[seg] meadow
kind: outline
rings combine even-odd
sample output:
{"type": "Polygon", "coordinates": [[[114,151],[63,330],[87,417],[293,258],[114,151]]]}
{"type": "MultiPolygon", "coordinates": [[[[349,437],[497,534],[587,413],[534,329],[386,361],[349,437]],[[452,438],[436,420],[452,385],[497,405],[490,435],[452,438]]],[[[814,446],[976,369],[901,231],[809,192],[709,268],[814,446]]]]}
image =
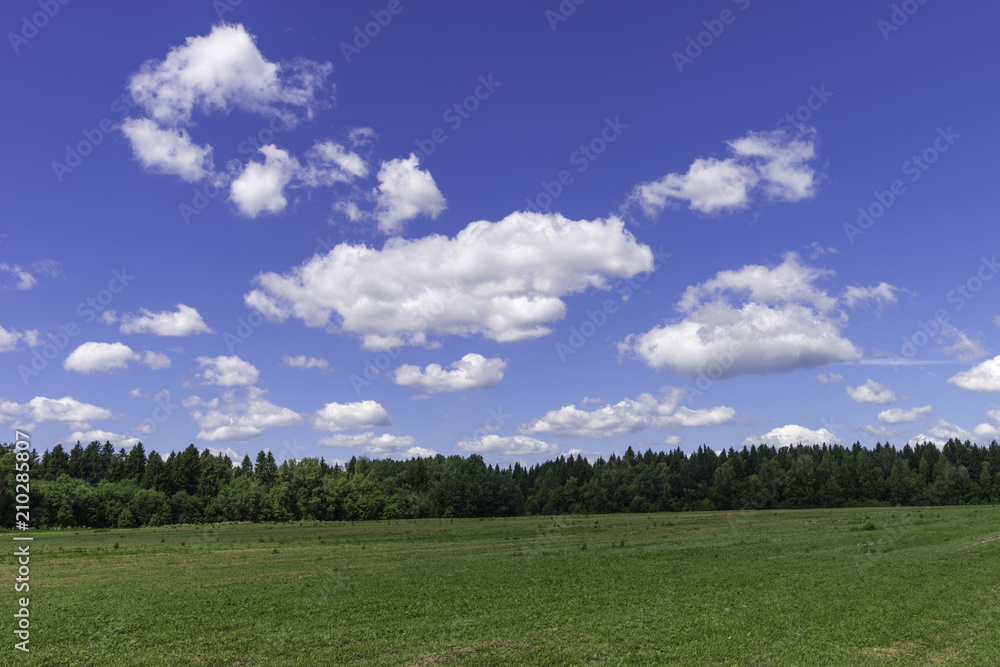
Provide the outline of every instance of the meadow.
{"type": "MultiPolygon", "coordinates": [[[[1000,665],[1000,508],[977,506],[553,516],[503,519],[428,519],[408,521],[198,525],[108,530],[67,529],[35,532],[31,562],[31,656],[12,650],[13,559],[5,554],[1,573],[8,640],[2,664],[70,665],[844,665],[1000,665]]],[[[13,554],[10,531],[1,536],[13,554]]]]}

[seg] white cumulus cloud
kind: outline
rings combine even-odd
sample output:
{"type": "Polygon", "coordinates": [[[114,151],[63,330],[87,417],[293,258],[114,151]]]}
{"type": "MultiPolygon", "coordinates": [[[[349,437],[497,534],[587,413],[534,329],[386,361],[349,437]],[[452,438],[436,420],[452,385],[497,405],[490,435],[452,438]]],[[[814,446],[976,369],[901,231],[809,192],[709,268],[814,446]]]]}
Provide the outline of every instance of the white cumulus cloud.
{"type": "Polygon", "coordinates": [[[804,265],[796,253],[789,252],[778,267],[748,265],[739,270],[719,272],[715,278],[687,288],[677,305],[684,319],[656,327],[645,333],[631,335],[617,345],[620,353],[637,355],[653,368],[668,368],[681,375],[695,376],[703,372],[714,378],[783,371],[861,359],[861,351],[840,334],[848,318],[837,306],[838,301],[814,284],[820,279],[829,277],[833,273],[804,265]]]}
{"type": "Polygon", "coordinates": [[[164,174],[177,176],[186,181],[194,182],[210,176],[214,171],[211,145],[200,146],[193,143],[187,131],[183,129],[163,128],[151,119],[130,119],[123,123],[121,129],[131,143],[135,155],[141,164],[147,168],[164,174]]]}
{"type": "Polygon", "coordinates": [[[82,373],[104,372],[127,368],[128,362],[140,359],[140,356],[127,345],[120,343],[85,342],[68,355],[63,364],[65,369],[82,373]]]}
{"type": "Polygon", "coordinates": [[[301,369],[306,370],[314,368],[318,369],[323,374],[327,374],[332,371],[329,362],[324,359],[302,355],[285,355],[281,357],[281,362],[284,367],[301,369]]]}
{"type": "Polygon", "coordinates": [[[374,194],[376,201],[375,217],[378,223],[379,229],[388,234],[400,231],[404,223],[422,214],[435,218],[446,209],[446,202],[430,173],[419,168],[419,158],[412,152],[407,159],[399,158],[382,163],[377,176],[379,184],[374,194]]]}
{"type": "Polygon", "coordinates": [[[728,142],[732,156],[724,159],[700,158],[693,162],[686,173],[670,173],[658,180],[641,184],[634,189],[631,198],[642,207],[647,216],[656,215],[673,201],[687,202],[690,209],[705,213],[713,213],[744,208],[750,203],[753,191],[759,187],[771,199],[795,202],[815,195],[815,171],[807,163],[816,156],[812,141],[793,139],[781,132],[751,133],[742,138],[728,142]]]}
{"type": "Polygon", "coordinates": [[[317,254],[287,274],[263,273],[254,278],[258,287],[245,296],[245,302],[273,321],[294,316],[315,327],[332,327],[360,335],[365,349],[384,350],[403,345],[429,345],[427,334],[462,335],[479,334],[499,342],[529,341],[552,332],[548,325],[566,316],[562,297],[591,288],[610,289],[610,278],[626,278],[654,268],[650,247],[638,243],[620,219],[572,221],[557,214],[515,213],[496,223],[484,221],[471,223],[453,238],[435,235],[413,240],[392,237],[380,251],[363,245],[339,244],[324,254],[317,254]]]}
{"type": "Polygon", "coordinates": [[[763,444],[775,447],[795,446],[799,444],[808,445],[818,445],[825,444],[832,445],[840,443],[840,439],[825,428],[814,430],[795,424],[791,424],[775,428],[761,436],[750,436],[744,439],[743,445],[747,447],[758,444],[763,444]]]}
{"type": "Polygon", "coordinates": [[[487,358],[477,353],[470,353],[463,356],[459,361],[453,362],[450,367],[454,370],[444,370],[439,364],[431,363],[424,369],[414,365],[405,364],[395,370],[393,378],[395,383],[402,386],[419,387],[430,392],[449,392],[494,387],[502,380],[508,362],[500,358],[487,358]]]}
{"type": "Polygon", "coordinates": [[[259,371],[254,365],[241,359],[238,355],[212,357],[200,356],[195,359],[203,370],[196,375],[205,383],[225,387],[248,386],[255,384],[259,376],[259,371]]]}
{"type": "Polygon", "coordinates": [[[390,416],[383,406],[372,399],[358,402],[346,403],[330,402],[311,416],[313,428],[320,430],[336,431],[386,426],[391,425],[390,416]]]}
{"type": "Polygon", "coordinates": [[[965,371],[960,372],[951,377],[947,381],[963,389],[985,393],[1000,392],[1000,356],[996,356],[977,365],[965,371]]]}
{"type": "Polygon", "coordinates": [[[272,429],[297,425],[303,421],[303,416],[288,408],[277,406],[264,398],[264,391],[256,387],[248,387],[242,395],[233,390],[224,393],[221,401],[216,399],[206,402],[197,397],[188,398],[182,403],[191,409],[191,416],[199,431],[196,436],[197,439],[210,442],[240,442],[250,440],[272,429]]]}
{"type": "Polygon", "coordinates": [[[626,398],[614,405],[608,404],[593,410],[582,410],[573,404],[547,412],[544,416],[519,427],[518,432],[526,434],[550,433],[560,436],[589,439],[606,439],[639,431],[652,427],[672,429],[682,427],[715,426],[733,421],[736,417],[735,409],[727,406],[717,406],[705,409],[693,409],[680,405],[684,395],[682,388],[664,388],[662,398],[658,400],[652,394],[644,393],[635,399],[626,398]]]}
{"type": "Polygon", "coordinates": [[[922,421],[927,419],[931,416],[932,408],[931,404],[907,410],[899,408],[893,408],[885,410],[879,413],[877,417],[878,421],[888,424],[908,423],[922,421]]]}
{"type": "Polygon", "coordinates": [[[457,444],[456,448],[462,451],[483,455],[532,456],[556,456],[559,452],[559,446],[524,435],[503,436],[488,434],[475,439],[462,441],[457,444]]]}
{"type": "Polygon", "coordinates": [[[884,405],[893,402],[896,398],[895,393],[889,388],[871,379],[867,379],[865,383],[856,387],[846,386],[846,393],[851,400],[857,403],[879,404],[884,405]]]}
{"type": "Polygon", "coordinates": [[[139,315],[122,315],[119,331],[126,334],[146,333],[160,336],[169,336],[178,337],[202,334],[213,333],[195,308],[182,304],[177,304],[176,311],[165,311],[155,312],[145,309],[140,309],[139,315]]]}

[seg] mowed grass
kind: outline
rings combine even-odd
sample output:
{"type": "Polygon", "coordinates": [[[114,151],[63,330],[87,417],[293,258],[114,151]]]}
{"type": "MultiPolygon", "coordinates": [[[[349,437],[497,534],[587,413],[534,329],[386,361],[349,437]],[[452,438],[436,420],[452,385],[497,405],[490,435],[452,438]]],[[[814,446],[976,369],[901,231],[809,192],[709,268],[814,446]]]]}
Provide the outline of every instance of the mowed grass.
{"type": "MultiPolygon", "coordinates": [[[[372,523],[239,524],[96,531],[68,530],[36,533],[31,560],[31,663],[42,665],[577,665],[881,665],[1000,665],[1000,509],[994,506],[738,512],[399,521],[372,523]]],[[[14,568],[9,554],[2,559],[4,625],[12,630],[14,568]]],[[[13,655],[11,631],[2,664],[29,663],[13,655]]]]}

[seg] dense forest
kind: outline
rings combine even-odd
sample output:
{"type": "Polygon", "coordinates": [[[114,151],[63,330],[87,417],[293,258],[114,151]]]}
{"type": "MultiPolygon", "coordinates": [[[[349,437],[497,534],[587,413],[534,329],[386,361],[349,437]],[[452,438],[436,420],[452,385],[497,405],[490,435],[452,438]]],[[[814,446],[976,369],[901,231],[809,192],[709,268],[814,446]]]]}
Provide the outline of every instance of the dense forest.
{"type": "MultiPolygon", "coordinates": [[[[41,455],[30,452],[30,523],[32,527],[125,527],[223,521],[361,520],[433,517],[475,517],[544,514],[833,507],[868,505],[922,505],[996,503],[1000,499],[1000,447],[995,440],[987,447],[950,439],[941,449],[930,443],[899,449],[879,443],[872,449],[838,446],[753,447],[716,453],[704,445],[691,455],[681,451],[636,453],[632,449],[591,463],[580,456],[561,457],[532,467],[487,465],[479,455],[424,458],[403,461],[354,458],[344,466],[330,466],[321,458],[277,463],[270,453],[261,452],[254,463],[248,456],[237,466],[228,457],[190,447],[164,458],[138,444],[128,451],[96,442],[66,450],[60,444],[41,455]]],[[[0,460],[0,526],[13,527],[17,476],[13,445],[2,445],[0,460]]]]}

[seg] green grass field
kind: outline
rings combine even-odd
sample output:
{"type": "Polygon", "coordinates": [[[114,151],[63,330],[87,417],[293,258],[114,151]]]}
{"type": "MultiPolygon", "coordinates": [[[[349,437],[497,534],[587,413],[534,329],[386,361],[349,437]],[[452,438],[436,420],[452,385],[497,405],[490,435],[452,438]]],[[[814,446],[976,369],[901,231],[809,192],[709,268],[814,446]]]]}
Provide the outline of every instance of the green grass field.
{"type": "MultiPolygon", "coordinates": [[[[7,554],[2,571],[8,640],[1,663],[52,665],[551,665],[555,664],[806,665],[1000,665],[1000,507],[956,507],[580,516],[479,520],[428,520],[370,523],[190,526],[125,530],[68,530],[36,533],[31,560],[31,656],[13,650],[14,569],[7,554]]],[[[4,534],[7,552],[14,553],[10,533],[4,534]]]]}

